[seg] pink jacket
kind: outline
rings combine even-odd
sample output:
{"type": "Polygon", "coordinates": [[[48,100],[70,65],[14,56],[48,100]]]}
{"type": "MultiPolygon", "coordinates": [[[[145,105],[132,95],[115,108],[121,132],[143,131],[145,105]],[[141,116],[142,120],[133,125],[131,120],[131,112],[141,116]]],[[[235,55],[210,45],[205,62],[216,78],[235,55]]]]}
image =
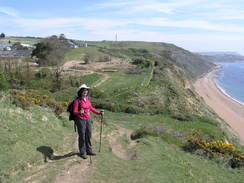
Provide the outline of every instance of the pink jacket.
{"type": "Polygon", "coordinates": [[[94,112],[96,114],[101,114],[101,111],[96,110],[92,105],[90,100],[89,97],[86,97],[86,101],[85,99],[81,99],[81,104],[80,109],[84,108],[84,113],[82,114],[80,113],[78,105],[79,105],[78,99],[77,98],[74,102],[74,111],[73,111],[76,116],[82,120],[87,120],[91,118],[91,116],[90,111],[94,112]]]}

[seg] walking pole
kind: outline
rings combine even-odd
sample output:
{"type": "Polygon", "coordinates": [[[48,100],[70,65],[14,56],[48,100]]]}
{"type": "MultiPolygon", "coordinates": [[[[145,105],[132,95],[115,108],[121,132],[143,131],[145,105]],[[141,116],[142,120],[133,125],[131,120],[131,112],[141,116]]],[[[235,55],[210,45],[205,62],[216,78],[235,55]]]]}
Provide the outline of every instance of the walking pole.
{"type": "Polygon", "coordinates": [[[92,157],[90,155],[90,165],[92,165],[92,157]]]}
{"type": "Polygon", "coordinates": [[[101,120],[100,133],[100,139],[99,152],[101,152],[101,148],[102,138],[102,132],[103,128],[102,130],[103,126],[103,113],[101,116],[101,120]]]}

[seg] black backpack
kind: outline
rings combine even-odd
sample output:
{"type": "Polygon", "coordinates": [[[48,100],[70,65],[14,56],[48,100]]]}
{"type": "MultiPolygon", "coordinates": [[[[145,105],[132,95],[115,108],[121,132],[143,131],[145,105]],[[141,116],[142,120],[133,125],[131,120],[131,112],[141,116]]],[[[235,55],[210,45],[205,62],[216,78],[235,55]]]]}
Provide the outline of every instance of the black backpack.
{"type": "Polygon", "coordinates": [[[75,122],[76,116],[73,112],[74,110],[74,101],[77,99],[79,104],[78,105],[78,110],[80,110],[81,106],[81,102],[80,98],[76,97],[78,98],[74,99],[72,102],[70,102],[67,108],[67,112],[69,112],[69,119],[70,121],[74,121],[74,129],[76,132],[76,126],[75,122]]]}

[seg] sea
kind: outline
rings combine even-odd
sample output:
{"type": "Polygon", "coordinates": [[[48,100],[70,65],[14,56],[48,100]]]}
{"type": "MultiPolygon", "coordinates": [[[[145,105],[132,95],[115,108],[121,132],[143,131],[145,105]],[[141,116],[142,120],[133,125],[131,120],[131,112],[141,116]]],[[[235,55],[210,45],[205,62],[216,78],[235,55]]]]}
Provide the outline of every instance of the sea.
{"type": "Polygon", "coordinates": [[[244,61],[242,62],[220,63],[215,63],[220,67],[220,71],[217,74],[215,80],[215,81],[217,85],[222,91],[223,92],[234,100],[244,105],[244,61]]]}

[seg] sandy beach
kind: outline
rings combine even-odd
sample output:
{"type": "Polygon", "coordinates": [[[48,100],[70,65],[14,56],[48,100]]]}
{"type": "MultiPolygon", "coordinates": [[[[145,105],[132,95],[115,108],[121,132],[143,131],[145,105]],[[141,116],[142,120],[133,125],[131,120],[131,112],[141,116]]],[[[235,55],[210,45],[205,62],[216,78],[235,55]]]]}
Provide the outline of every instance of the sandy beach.
{"type": "Polygon", "coordinates": [[[205,101],[221,118],[225,120],[225,122],[229,124],[229,125],[237,134],[244,142],[244,106],[223,93],[218,87],[214,81],[214,78],[219,69],[216,69],[211,72],[207,74],[203,77],[197,80],[194,85],[196,91],[199,95],[203,97],[205,101]]]}

